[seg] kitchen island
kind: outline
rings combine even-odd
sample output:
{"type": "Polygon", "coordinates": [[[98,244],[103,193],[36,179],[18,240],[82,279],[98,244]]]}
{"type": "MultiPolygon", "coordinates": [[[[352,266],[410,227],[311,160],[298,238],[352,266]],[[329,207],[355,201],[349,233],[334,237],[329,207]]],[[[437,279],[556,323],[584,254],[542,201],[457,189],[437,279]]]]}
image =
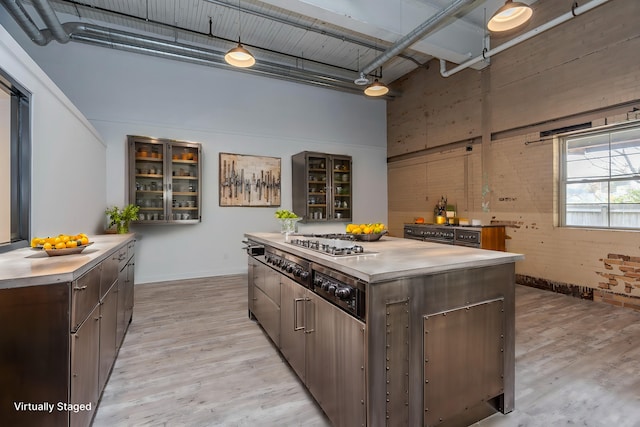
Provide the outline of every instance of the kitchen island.
{"type": "Polygon", "coordinates": [[[133,296],[135,235],[118,235],[92,236],[93,243],[80,253],[48,257],[46,251],[24,248],[0,254],[0,376],[4,381],[0,393],[0,417],[6,425],[43,426],[89,426],[132,317],[134,300],[133,296]]]}
{"type": "Polygon", "coordinates": [[[498,411],[508,414],[514,407],[514,357],[515,344],[514,305],[515,263],[523,255],[388,237],[376,242],[357,242],[360,253],[336,256],[315,250],[307,238],[271,233],[245,233],[251,246],[264,246],[264,256],[255,251],[249,258],[249,312],[257,319],[336,426],[431,425],[467,425],[498,411]],[[291,243],[296,240],[310,248],[291,243]]]}

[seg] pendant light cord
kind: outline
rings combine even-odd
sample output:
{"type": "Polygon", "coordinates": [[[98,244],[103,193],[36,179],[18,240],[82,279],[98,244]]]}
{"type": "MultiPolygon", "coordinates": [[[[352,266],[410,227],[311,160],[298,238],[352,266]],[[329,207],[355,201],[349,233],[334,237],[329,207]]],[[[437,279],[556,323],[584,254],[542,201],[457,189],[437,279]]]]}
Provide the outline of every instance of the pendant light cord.
{"type": "Polygon", "coordinates": [[[239,15],[238,22],[238,29],[239,33],[238,36],[239,44],[241,44],[241,13],[240,0],[238,0],[238,11],[239,15]]]}

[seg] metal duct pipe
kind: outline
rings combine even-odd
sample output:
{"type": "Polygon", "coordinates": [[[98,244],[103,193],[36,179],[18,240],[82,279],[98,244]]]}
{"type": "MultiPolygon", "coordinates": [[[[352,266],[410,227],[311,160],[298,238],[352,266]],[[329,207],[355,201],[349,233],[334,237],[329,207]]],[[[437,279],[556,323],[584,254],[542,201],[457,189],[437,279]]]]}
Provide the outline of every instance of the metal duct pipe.
{"type": "Polygon", "coordinates": [[[422,38],[437,27],[441,22],[455,14],[463,7],[475,1],[476,0],[457,0],[447,7],[443,9],[403,37],[369,64],[364,67],[360,72],[366,75],[370,73],[407,48],[422,38]]]}
{"type": "Polygon", "coordinates": [[[573,18],[607,2],[611,0],[594,0],[589,3],[582,6],[575,7],[570,11],[528,32],[514,38],[493,49],[487,51],[475,58],[469,60],[448,71],[446,69],[446,61],[440,58],[440,72],[443,77],[448,77],[477,63],[481,61],[529,39],[543,32],[553,28],[573,18]]]}
{"type": "MultiPolygon", "coordinates": [[[[43,5],[42,12],[52,26],[52,30],[39,30],[23,7],[19,0],[0,0],[23,30],[37,45],[47,45],[52,39],[53,28],[56,28],[56,40],[65,43],[70,40],[142,54],[221,68],[229,70],[229,66],[223,60],[225,52],[220,52],[194,46],[190,46],[157,38],[107,28],[95,25],[76,22],[61,24],[46,0],[37,0],[43,5]],[[48,16],[48,10],[53,14],[48,16]]],[[[345,92],[361,94],[361,89],[354,87],[351,78],[330,75],[319,72],[312,72],[276,63],[261,62],[248,70],[235,70],[285,80],[338,90],[345,92]]]]}
{"type": "MultiPolygon", "coordinates": [[[[78,22],[63,24],[64,29],[70,34],[71,40],[103,47],[108,47],[120,50],[187,62],[221,68],[229,70],[229,66],[224,62],[223,58],[225,53],[199,47],[191,46],[156,38],[78,22]]],[[[336,89],[361,94],[361,89],[353,87],[352,80],[346,78],[342,79],[320,73],[315,73],[279,64],[261,61],[249,70],[234,70],[308,84],[336,89]]]]}
{"type": "Polygon", "coordinates": [[[49,0],[32,0],[33,5],[40,16],[50,31],[55,40],[61,43],[67,43],[70,39],[69,34],[65,32],[55,12],[48,1],[49,0]]]}
{"type": "Polygon", "coordinates": [[[52,39],[51,33],[46,30],[42,31],[38,28],[24,8],[19,0],[0,0],[9,13],[33,42],[40,46],[47,45],[52,39]]]}

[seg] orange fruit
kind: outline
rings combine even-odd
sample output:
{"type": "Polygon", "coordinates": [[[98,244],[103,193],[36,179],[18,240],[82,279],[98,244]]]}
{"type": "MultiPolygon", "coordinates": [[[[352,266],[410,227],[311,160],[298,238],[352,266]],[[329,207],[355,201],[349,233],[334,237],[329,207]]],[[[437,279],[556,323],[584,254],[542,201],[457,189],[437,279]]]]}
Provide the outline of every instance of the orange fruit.
{"type": "Polygon", "coordinates": [[[73,248],[77,247],[77,241],[75,240],[68,240],[66,243],[66,248],[73,248]]]}
{"type": "Polygon", "coordinates": [[[80,240],[82,245],[85,245],[89,243],[89,241],[88,237],[85,236],[87,235],[83,235],[83,236],[80,240]]]}
{"type": "Polygon", "coordinates": [[[43,244],[43,249],[46,250],[51,250],[52,248],[52,247],[51,243],[47,243],[49,242],[43,244]]]}
{"type": "Polygon", "coordinates": [[[56,249],[62,249],[66,248],[66,244],[60,241],[61,242],[56,243],[55,246],[56,249]]]}

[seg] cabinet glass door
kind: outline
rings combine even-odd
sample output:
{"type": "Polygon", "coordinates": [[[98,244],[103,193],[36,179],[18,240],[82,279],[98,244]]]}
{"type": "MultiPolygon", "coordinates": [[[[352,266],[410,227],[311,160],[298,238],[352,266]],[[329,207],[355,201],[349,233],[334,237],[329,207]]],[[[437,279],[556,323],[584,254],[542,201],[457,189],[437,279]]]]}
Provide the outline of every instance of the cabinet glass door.
{"type": "Polygon", "coordinates": [[[200,169],[199,166],[199,147],[174,143],[170,145],[171,155],[171,160],[168,173],[171,181],[171,201],[168,207],[168,211],[169,219],[175,221],[192,221],[199,220],[200,193],[199,182],[200,169]]]}
{"type": "Polygon", "coordinates": [[[352,206],[352,190],[351,167],[351,158],[332,157],[332,185],[333,183],[332,193],[333,197],[331,201],[333,208],[333,218],[337,220],[349,220],[352,216],[351,212],[352,206]]]}
{"type": "Polygon", "coordinates": [[[308,166],[307,170],[308,174],[308,196],[307,205],[308,219],[315,220],[327,219],[331,212],[327,203],[328,182],[330,177],[328,173],[330,167],[328,157],[320,156],[314,156],[310,155],[308,158],[308,166]]]}
{"type": "Polygon", "coordinates": [[[156,224],[179,223],[184,224],[201,222],[201,145],[196,143],[136,136],[128,136],[129,144],[128,155],[129,159],[128,190],[129,203],[135,204],[140,207],[136,224],[156,224]]]}
{"type": "Polygon", "coordinates": [[[142,142],[137,141],[134,143],[135,193],[135,204],[140,207],[139,214],[139,222],[150,222],[165,221],[165,215],[164,208],[165,204],[164,195],[164,159],[166,156],[164,143],[142,142]]]}

